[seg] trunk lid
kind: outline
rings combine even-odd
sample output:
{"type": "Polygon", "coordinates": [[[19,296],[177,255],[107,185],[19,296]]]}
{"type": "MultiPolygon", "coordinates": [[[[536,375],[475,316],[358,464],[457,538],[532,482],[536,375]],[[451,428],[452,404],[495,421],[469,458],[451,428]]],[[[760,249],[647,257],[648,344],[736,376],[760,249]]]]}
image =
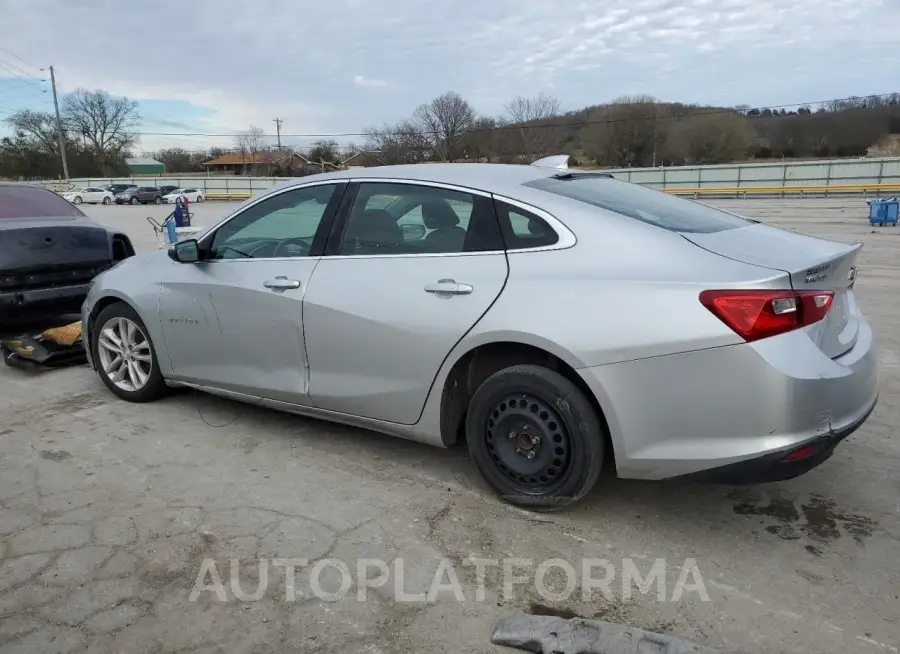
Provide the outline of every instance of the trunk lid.
{"type": "Polygon", "coordinates": [[[683,237],[698,246],[726,258],[783,272],[789,276],[792,290],[829,290],[834,292],[833,303],[825,318],[805,329],[811,338],[827,356],[835,359],[855,346],[858,330],[858,311],[853,290],[856,274],[855,262],[863,244],[846,244],[784,230],[761,224],[711,233],[682,233],[683,237]]]}
{"type": "Polygon", "coordinates": [[[6,219],[0,222],[0,273],[7,275],[39,271],[50,271],[108,263],[112,257],[110,238],[106,229],[95,224],[73,218],[55,218],[51,219],[6,219]]]}

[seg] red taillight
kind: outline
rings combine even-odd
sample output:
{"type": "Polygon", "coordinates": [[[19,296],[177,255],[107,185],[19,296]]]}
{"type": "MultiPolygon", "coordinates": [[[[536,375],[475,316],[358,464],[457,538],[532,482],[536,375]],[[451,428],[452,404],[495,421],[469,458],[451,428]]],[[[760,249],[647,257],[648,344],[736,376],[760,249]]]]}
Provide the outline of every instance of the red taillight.
{"type": "Polygon", "coordinates": [[[708,290],[700,293],[700,302],[730,328],[748,342],[780,334],[812,324],[824,318],[833,302],[833,291],[762,290],[708,290]]]}

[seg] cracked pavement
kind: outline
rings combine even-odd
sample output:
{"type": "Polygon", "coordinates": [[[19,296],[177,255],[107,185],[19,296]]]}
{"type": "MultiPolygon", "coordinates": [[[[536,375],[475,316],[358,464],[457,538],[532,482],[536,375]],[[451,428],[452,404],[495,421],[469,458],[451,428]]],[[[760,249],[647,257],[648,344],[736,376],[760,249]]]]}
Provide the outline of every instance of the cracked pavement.
{"type": "MultiPolygon", "coordinates": [[[[360,430],[262,410],[187,391],[150,405],[131,405],[115,399],[84,367],[34,374],[0,368],[0,652],[150,652],[331,652],[381,654],[408,652],[503,652],[488,641],[498,620],[528,611],[602,619],[675,635],[727,652],[897,652],[900,645],[900,576],[896,563],[900,537],[900,448],[893,433],[900,416],[900,310],[895,298],[900,230],[871,233],[862,199],[830,200],[721,202],[729,208],[784,226],[865,243],[858,285],[859,301],[876,330],[882,362],[882,396],[873,418],[822,467],[792,482],[740,489],[672,483],[633,482],[604,478],[582,505],[557,513],[538,515],[501,504],[484,486],[462,451],[444,451],[360,430]],[[669,600],[684,559],[694,557],[711,601],[687,591],[678,601],[658,601],[655,591],[626,593],[616,575],[612,596],[549,601],[540,597],[534,583],[522,583],[507,596],[499,570],[489,568],[479,601],[475,569],[462,563],[470,555],[492,558],[563,559],[577,567],[583,558],[600,557],[618,566],[628,556],[645,576],[656,558],[665,558],[669,600]],[[335,601],[324,601],[311,590],[310,572],[317,560],[345,561],[353,579],[352,590],[335,601]],[[356,560],[363,557],[404,563],[401,589],[393,578],[358,602],[356,560]],[[466,597],[461,603],[448,591],[429,602],[409,602],[399,593],[427,593],[442,558],[452,562],[466,597]],[[209,590],[190,597],[205,560],[213,562],[227,594],[223,603],[209,590]],[[275,558],[303,558],[290,591],[284,568],[270,563],[275,558]],[[234,593],[251,594],[265,576],[264,593],[255,601],[237,599],[234,593]]],[[[88,207],[93,217],[132,232],[139,250],[153,246],[142,217],[157,207],[88,207]]],[[[342,579],[334,567],[324,567],[319,578],[324,591],[337,593],[342,579]]],[[[222,214],[228,205],[209,203],[195,208],[203,221],[222,214]]]]}

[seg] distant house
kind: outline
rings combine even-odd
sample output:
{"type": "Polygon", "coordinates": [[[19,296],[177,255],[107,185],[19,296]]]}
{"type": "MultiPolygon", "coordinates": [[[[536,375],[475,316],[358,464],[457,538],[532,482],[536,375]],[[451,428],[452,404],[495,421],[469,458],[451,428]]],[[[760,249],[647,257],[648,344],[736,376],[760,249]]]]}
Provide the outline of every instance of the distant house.
{"type": "Polygon", "coordinates": [[[300,154],[292,150],[284,150],[260,151],[253,154],[246,152],[230,152],[202,163],[209,174],[229,175],[290,176],[311,174],[317,172],[321,172],[321,166],[310,161],[300,154]]]}
{"type": "Polygon", "coordinates": [[[380,153],[373,151],[360,151],[341,162],[341,166],[348,169],[366,167],[373,167],[386,165],[386,162],[379,157],[380,153]]]}
{"type": "Polygon", "coordinates": [[[139,158],[126,158],[125,162],[130,174],[134,176],[149,175],[161,175],[165,173],[165,164],[152,158],[141,157],[139,158]]]}

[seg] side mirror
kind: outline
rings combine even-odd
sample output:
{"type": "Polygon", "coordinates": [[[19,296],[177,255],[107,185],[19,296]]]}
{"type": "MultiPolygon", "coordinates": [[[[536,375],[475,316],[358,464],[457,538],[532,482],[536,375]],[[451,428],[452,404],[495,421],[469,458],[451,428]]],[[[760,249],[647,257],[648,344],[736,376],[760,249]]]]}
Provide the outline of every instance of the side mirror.
{"type": "Polygon", "coordinates": [[[188,240],[180,241],[167,251],[169,256],[173,261],[181,263],[192,263],[200,260],[200,256],[198,243],[196,239],[186,239],[188,240]]]}
{"type": "Polygon", "coordinates": [[[424,238],[426,231],[425,226],[420,224],[404,224],[400,226],[404,240],[418,240],[424,238]]]}

